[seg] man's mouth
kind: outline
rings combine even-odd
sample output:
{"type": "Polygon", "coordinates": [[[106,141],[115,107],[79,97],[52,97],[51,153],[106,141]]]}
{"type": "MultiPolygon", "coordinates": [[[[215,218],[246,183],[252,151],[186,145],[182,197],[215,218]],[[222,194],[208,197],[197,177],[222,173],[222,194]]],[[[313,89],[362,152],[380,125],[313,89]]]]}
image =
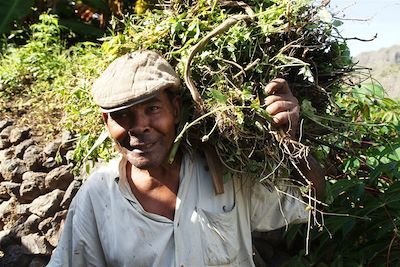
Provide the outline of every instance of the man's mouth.
{"type": "Polygon", "coordinates": [[[132,151],[145,151],[151,149],[156,142],[152,142],[152,143],[141,144],[137,144],[131,145],[132,151]]]}

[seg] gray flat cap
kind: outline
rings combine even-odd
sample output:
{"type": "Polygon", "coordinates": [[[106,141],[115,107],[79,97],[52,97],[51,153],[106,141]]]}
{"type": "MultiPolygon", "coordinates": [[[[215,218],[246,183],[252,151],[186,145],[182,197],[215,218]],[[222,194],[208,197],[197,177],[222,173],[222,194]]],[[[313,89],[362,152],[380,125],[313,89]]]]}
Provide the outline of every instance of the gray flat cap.
{"type": "Polygon", "coordinates": [[[111,112],[123,109],[144,101],[152,97],[160,91],[165,89],[178,90],[180,86],[180,81],[172,66],[163,58],[155,52],[149,51],[137,51],[132,53],[126,54],[114,60],[94,83],[92,89],[93,99],[96,104],[100,106],[103,112],[111,112]]]}

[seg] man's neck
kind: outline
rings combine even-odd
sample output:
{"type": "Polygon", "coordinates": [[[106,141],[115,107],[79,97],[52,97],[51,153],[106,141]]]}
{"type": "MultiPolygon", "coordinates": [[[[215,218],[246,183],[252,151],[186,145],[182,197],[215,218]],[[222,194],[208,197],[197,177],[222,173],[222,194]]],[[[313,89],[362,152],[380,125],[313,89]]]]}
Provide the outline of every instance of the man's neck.
{"type": "Polygon", "coordinates": [[[139,169],[132,165],[128,161],[126,168],[128,181],[132,192],[145,210],[148,212],[155,213],[173,220],[174,216],[176,199],[179,187],[179,177],[181,162],[181,157],[178,157],[172,164],[166,163],[154,170],[153,169],[147,170],[139,169]]]}

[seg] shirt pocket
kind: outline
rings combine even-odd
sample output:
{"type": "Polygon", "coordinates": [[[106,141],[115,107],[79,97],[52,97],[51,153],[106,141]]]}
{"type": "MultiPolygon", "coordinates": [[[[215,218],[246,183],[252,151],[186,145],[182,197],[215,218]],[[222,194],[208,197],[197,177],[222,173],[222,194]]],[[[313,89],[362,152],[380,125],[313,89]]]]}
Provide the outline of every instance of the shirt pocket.
{"type": "Polygon", "coordinates": [[[236,219],[237,211],[234,207],[230,212],[215,213],[200,209],[197,210],[198,214],[198,223],[200,224],[201,240],[202,244],[203,256],[206,265],[211,266],[217,266],[226,265],[235,266],[236,259],[238,258],[239,246],[238,234],[237,217],[236,219]]]}

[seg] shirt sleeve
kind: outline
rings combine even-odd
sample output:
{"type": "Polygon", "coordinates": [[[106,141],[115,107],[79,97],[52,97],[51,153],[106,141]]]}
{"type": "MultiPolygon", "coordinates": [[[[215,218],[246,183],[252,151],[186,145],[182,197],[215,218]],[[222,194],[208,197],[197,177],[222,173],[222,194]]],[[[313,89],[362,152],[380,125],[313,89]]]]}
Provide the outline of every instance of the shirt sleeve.
{"type": "Polygon", "coordinates": [[[251,205],[250,212],[250,216],[252,231],[268,231],[276,229],[292,223],[303,223],[308,221],[308,213],[305,208],[306,206],[297,187],[284,186],[280,188],[273,185],[266,185],[256,182],[255,182],[251,189],[250,204],[251,205]]]}
{"type": "Polygon", "coordinates": [[[47,266],[50,267],[79,267],[88,266],[99,267],[106,266],[103,252],[98,234],[96,221],[88,192],[82,187],[71,203],[60,240],[47,266]]]}

